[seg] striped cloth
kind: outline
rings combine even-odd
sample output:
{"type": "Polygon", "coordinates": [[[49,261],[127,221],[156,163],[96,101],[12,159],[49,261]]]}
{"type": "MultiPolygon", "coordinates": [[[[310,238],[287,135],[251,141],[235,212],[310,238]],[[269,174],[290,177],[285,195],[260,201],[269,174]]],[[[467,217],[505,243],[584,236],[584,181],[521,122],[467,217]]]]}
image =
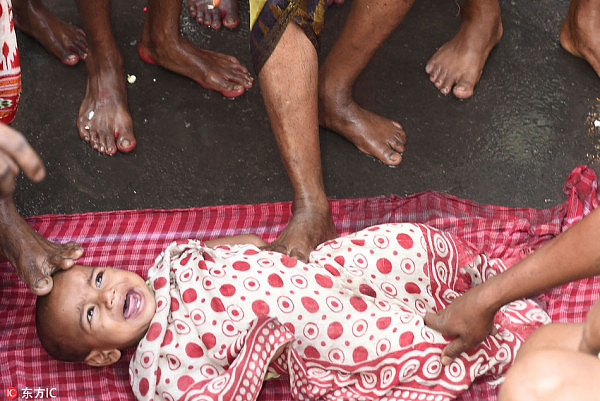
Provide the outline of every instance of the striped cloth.
{"type": "MultiPolygon", "coordinates": [[[[492,257],[503,259],[507,265],[511,265],[580,219],[598,205],[597,176],[592,169],[580,165],[570,174],[564,187],[567,199],[564,203],[547,209],[512,208],[479,204],[449,195],[428,191],[404,197],[394,195],[365,198],[330,200],[332,213],[339,234],[343,235],[369,226],[386,222],[411,222],[424,223],[457,235],[492,257]]],[[[86,249],[79,263],[89,265],[108,265],[132,270],[144,276],[159,253],[171,242],[177,239],[207,239],[241,233],[255,233],[272,242],[291,217],[290,202],[248,205],[233,205],[171,210],[136,210],[63,215],[46,215],[29,218],[28,222],[45,237],[56,242],[76,241],[86,249]]],[[[68,400],[134,400],[128,378],[128,360],[133,352],[126,353],[120,362],[113,366],[99,369],[80,364],[54,361],[46,355],[36,336],[34,320],[35,299],[7,262],[0,264],[0,367],[0,392],[22,399],[28,398],[68,400]]],[[[600,294],[600,277],[568,284],[544,294],[541,298],[546,304],[549,315],[555,321],[582,321],[588,308],[600,294]]],[[[290,401],[289,385],[284,378],[268,381],[261,393],[260,400],[290,401]]],[[[496,389],[485,383],[476,383],[462,397],[463,401],[496,400],[496,389]]]]}

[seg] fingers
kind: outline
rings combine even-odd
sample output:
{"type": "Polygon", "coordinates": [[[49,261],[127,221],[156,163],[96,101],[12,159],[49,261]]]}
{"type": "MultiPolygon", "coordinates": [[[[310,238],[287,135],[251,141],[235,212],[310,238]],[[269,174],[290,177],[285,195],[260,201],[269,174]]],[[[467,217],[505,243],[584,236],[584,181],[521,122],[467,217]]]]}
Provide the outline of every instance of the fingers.
{"type": "MultiPolygon", "coordinates": [[[[0,157],[5,160],[5,165],[10,165],[10,159],[15,164],[22,169],[26,176],[35,182],[41,181],[45,175],[45,170],[41,158],[29,144],[21,133],[6,125],[0,124],[0,157]]],[[[5,171],[2,171],[2,179],[5,179],[5,171]]]]}
{"type": "Polygon", "coordinates": [[[274,243],[263,246],[261,249],[273,252],[281,253],[287,255],[305,263],[308,261],[308,254],[304,251],[298,248],[294,248],[290,250],[285,245],[274,242],[274,243]]]}
{"type": "Polygon", "coordinates": [[[461,337],[457,337],[448,344],[443,350],[441,356],[441,361],[444,366],[451,364],[461,353],[469,349],[465,344],[461,337]]]}
{"type": "Polygon", "coordinates": [[[0,194],[5,195],[12,194],[15,189],[15,180],[18,173],[18,167],[12,159],[7,154],[0,150],[0,194]]]}
{"type": "Polygon", "coordinates": [[[446,333],[444,332],[442,323],[440,321],[441,317],[439,316],[439,312],[437,313],[431,312],[427,312],[424,317],[424,321],[425,325],[445,335],[446,333]]]}
{"type": "MultiPolygon", "coordinates": [[[[460,337],[455,337],[443,350],[441,356],[441,361],[443,365],[448,365],[462,352],[468,349],[465,345],[464,342],[460,337]]],[[[424,317],[424,321],[425,325],[439,332],[445,336],[454,336],[444,326],[445,319],[437,313],[427,313],[424,317]]]]}

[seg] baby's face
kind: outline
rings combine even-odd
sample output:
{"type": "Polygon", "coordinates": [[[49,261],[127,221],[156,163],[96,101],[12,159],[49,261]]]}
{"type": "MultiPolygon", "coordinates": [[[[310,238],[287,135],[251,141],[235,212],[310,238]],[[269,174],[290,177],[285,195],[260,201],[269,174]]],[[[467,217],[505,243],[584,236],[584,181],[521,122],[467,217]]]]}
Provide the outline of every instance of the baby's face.
{"type": "Polygon", "coordinates": [[[156,306],[153,292],[139,275],[128,271],[110,268],[76,265],[59,275],[55,276],[54,287],[50,294],[51,298],[48,310],[54,315],[52,321],[70,331],[69,337],[87,343],[90,348],[102,350],[114,348],[123,349],[136,344],[144,335],[154,315],[156,306]]]}

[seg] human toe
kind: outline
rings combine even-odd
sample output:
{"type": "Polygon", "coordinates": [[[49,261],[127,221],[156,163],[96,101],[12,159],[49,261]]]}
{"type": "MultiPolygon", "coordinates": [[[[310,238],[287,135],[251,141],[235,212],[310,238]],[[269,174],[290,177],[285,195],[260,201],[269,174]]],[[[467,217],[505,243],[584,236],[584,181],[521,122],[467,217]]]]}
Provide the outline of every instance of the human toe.
{"type": "Polygon", "coordinates": [[[80,138],[86,142],[90,142],[90,137],[89,128],[86,128],[85,126],[79,129],[80,138]]]}
{"type": "Polygon", "coordinates": [[[104,153],[105,153],[108,155],[113,155],[116,153],[117,149],[114,143],[110,142],[107,142],[106,145],[103,146],[104,153]]]}
{"type": "Polygon", "coordinates": [[[75,242],[69,241],[71,242],[67,242],[64,246],[66,250],[66,254],[65,256],[70,258],[77,259],[82,256],[84,251],[83,247],[79,244],[75,242]]]}
{"type": "Polygon", "coordinates": [[[472,96],[474,91],[474,87],[475,86],[464,83],[460,83],[454,86],[453,93],[457,98],[464,99],[468,98],[472,96]]]}
{"type": "Polygon", "coordinates": [[[53,286],[53,282],[51,277],[47,275],[43,275],[36,278],[34,282],[33,286],[30,287],[33,292],[38,296],[47,295],[52,290],[53,286]]]}
{"type": "Polygon", "coordinates": [[[79,56],[76,54],[68,52],[64,52],[62,58],[62,63],[65,65],[69,66],[73,66],[77,64],[80,60],[79,56]]]}
{"type": "Polygon", "coordinates": [[[124,153],[128,153],[134,149],[136,145],[136,141],[134,137],[121,136],[117,141],[117,146],[118,150],[124,153]]]}
{"type": "Polygon", "coordinates": [[[425,71],[426,73],[431,75],[431,74],[434,70],[434,66],[435,64],[430,61],[426,64],[425,69],[425,71]]]}
{"type": "Polygon", "coordinates": [[[308,253],[310,252],[307,252],[303,249],[296,247],[290,251],[288,256],[292,257],[298,260],[303,262],[307,262],[308,260],[308,253]]]}
{"type": "Polygon", "coordinates": [[[287,255],[288,253],[287,246],[284,245],[279,243],[275,242],[263,248],[269,251],[274,252],[275,252],[287,255]]]}
{"type": "Polygon", "coordinates": [[[234,29],[235,28],[239,25],[240,21],[239,17],[231,12],[226,13],[228,14],[223,18],[223,24],[226,28],[230,29],[234,29]]]}
{"type": "Polygon", "coordinates": [[[234,85],[231,90],[223,90],[219,92],[224,96],[228,98],[233,98],[241,95],[245,92],[246,88],[245,88],[241,85],[234,85]]]}
{"type": "Polygon", "coordinates": [[[212,21],[210,25],[211,28],[217,30],[221,29],[222,25],[222,22],[219,14],[217,10],[215,8],[211,14],[211,19],[212,21]]]}

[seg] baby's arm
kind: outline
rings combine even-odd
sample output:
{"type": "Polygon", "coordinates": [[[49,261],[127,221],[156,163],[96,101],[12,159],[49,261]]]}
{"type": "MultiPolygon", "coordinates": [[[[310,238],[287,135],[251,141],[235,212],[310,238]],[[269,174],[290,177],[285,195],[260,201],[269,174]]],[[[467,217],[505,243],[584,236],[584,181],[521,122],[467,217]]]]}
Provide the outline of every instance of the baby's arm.
{"type": "Polygon", "coordinates": [[[265,246],[267,243],[256,235],[252,234],[240,234],[236,235],[208,240],[203,242],[210,247],[215,247],[221,245],[249,244],[259,247],[265,246]]]}

